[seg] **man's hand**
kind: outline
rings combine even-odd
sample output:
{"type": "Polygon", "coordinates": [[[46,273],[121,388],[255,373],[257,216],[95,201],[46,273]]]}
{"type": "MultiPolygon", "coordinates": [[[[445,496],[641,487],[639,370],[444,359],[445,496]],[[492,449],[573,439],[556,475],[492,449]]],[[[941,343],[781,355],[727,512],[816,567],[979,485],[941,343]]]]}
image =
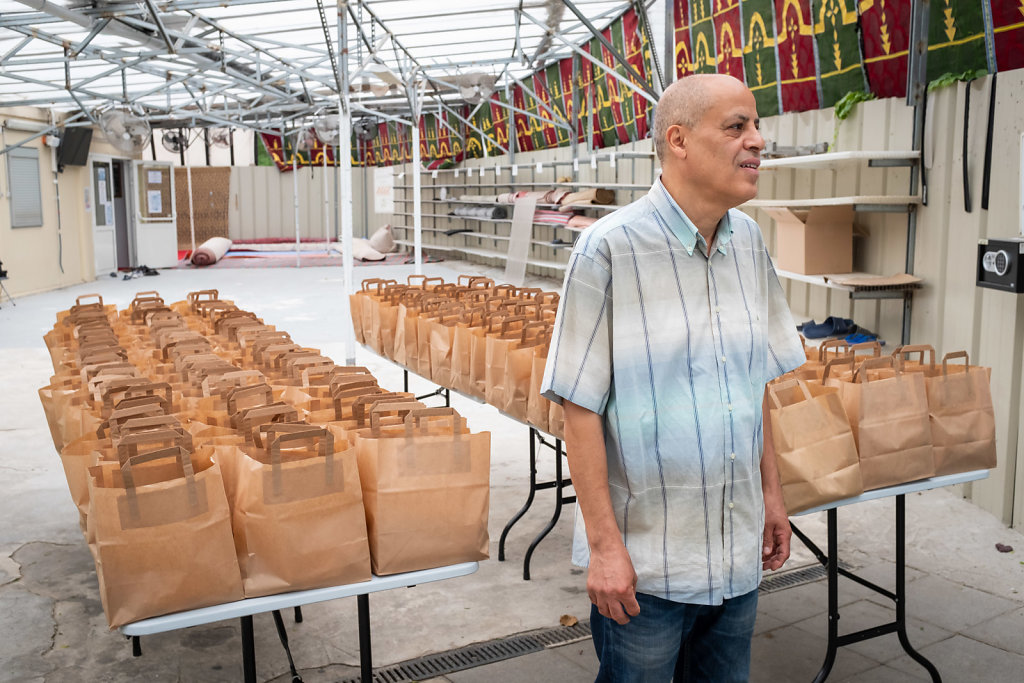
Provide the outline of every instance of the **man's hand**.
{"type": "Polygon", "coordinates": [[[629,617],[639,615],[640,609],[635,593],[637,576],[626,548],[621,543],[616,547],[608,550],[598,551],[591,550],[587,584],[588,595],[602,616],[615,620],[618,624],[623,625],[629,622],[629,617]]]}
{"type": "Polygon", "coordinates": [[[765,504],[765,519],[762,554],[762,569],[767,570],[776,570],[782,567],[790,555],[790,544],[792,532],[786,512],[781,500],[771,500],[766,495],[765,504]]]}

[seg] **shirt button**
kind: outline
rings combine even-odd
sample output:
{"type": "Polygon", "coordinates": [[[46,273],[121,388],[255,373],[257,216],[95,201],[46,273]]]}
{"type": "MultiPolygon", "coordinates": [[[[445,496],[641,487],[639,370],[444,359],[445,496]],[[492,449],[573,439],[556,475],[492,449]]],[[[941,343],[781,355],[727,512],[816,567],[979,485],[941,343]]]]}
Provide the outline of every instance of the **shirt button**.
{"type": "Polygon", "coordinates": [[[721,356],[721,361],[723,364],[726,363],[726,358],[725,356],[721,356]]]}
{"type": "Polygon", "coordinates": [[[730,460],[735,460],[736,456],[736,454],[735,453],[731,453],[730,456],[730,460]]]}
{"type": "Polygon", "coordinates": [[[731,403],[730,403],[726,405],[727,409],[731,412],[733,409],[733,407],[731,403]]]}
{"type": "Polygon", "coordinates": [[[720,313],[720,308],[719,306],[715,306],[713,310],[714,310],[715,313],[720,313]]]}
{"type": "Polygon", "coordinates": [[[729,510],[734,508],[734,503],[732,502],[731,501],[728,505],[729,510]]]}

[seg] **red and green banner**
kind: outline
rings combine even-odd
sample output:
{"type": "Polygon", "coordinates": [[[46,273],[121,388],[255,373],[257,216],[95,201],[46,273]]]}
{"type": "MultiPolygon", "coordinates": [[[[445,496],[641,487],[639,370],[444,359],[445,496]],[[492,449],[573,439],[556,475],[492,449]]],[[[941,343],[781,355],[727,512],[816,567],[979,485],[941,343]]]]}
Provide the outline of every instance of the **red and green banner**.
{"type": "Polygon", "coordinates": [[[811,110],[819,108],[817,72],[810,0],[775,0],[776,30],[776,41],[779,64],[782,112],[811,110]]]}
{"type": "Polygon", "coordinates": [[[908,55],[912,0],[862,0],[859,7],[863,53],[863,60],[870,91],[879,98],[892,97],[905,97],[908,72],[908,55]]]}
{"type": "Polygon", "coordinates": [[[776,115],[780,112],[777,55],[775,44],[775,30],[774,7],[772,0],[744,0],[741,4],[741,13],[746,30],[743,51],[744,70],[747,85],[753,93],[757,104],[758,115],[763,117],[776,115]]]}
{"type": "Polygon", "coordinates": [[[818,50],[818,69],[821,88],[821,107],[832,106],[849,92],[864,92],[867,88],[861,57],[856,0],[813,0],[814,16],[814,32],[818,50]]]}
{"type": "MultiPolygon", "coordinates": [[[[626,43],[626,60],[640,75],[644,76],[648,86],[653,85],[653,68],[651,56],[651,46],[646,34],[642,29],[635,11],[631,10],[623,16],[623,32],[626,43]]],[[[649,112],[649,100],[635,89],[631,94],[632,98],[633,114],[635,121],[635,131],[634,140],[648,138],[649,130],[648,116],[649,112]]],[[[630,81],[636,86],[640,85],[631,76],[630,81]]]]}
{"type": "Polygon", "coordinates": [[[332,146],[322,144],[310,129],[303,137],[306,144],[302,148],[296,149],[293,138],[265,133],[260,133],[260,139],[264,149],[270,160],[281,172],[292,171],[293,160],[296,166],[323,166],[325,154],[327,159],[327,165],[335,165],[334,151],[332,146]]]}
{"type": "Polygon", "coordinates": [[[532,88],[540,100],[537,109],[538,115],[544,120],[540,123],[543,139],[541,148],[551,148],[568,144],[568,131],[556,124],[564,124],[564,113],[560,112],[549,88],[553,85],[561,93],[557,67],[557,64],[552,64],[546,69],[535,72],[532,79],[532,88]],[[554,79],[549,81],[548,71],[554,69],[554,79]]]}
{"type": "Polygon", "coordinates": [[[716,47],[716,38],[712,7],[713,0],[690,0],[690,27],[692,64],[691,69],[693,73],[717,73],[718,57],[716,47]]]}
{"type": "MultiPolygon", "coordinates": [[[[600,69],[588,59],[581,58],[579,79],[580,101],[580,126],[585,141],[587,135],[590,135],[590,145],[594,150],[603,147],[603,140],[598,113],[598,107],[597,88],[595,82],[595,75],[600,69]],[[590,123],[588,134],[587,130],[588,120],[590,123]]],[[[588,42],[582,49],[589,54],[590,46],[588,42]]]]}
{"type": "Polygon", "coordinates": [[[991,0],[991,11],[996,68],[1001,71],[1024,67],[1024,4],[1018,0],[991,0]]]}
{"type": "Polygon", "coordinates": [[[570,142],[571,131],[564,126],[571,125],[572,119],[571,115],[572,105],[571,57],[549,65],[542,72],[538,72],[538,76],[543,75],[543,79],[538,79],[538,87],[543,81],[543,89],[536,92],[546,99],[546,103],[555,113],[554,119],[561,125],[553,126],[556,139],[556,145],[560,147],[567,146],[570,142]],[[569,63],[568,78],[563,77],[564,71],[562,67],[564,63],[569,63]]]}
{"type": "Polygon", "coordinates": [[[673,0],[674,32],[674,45],[675,73],[677,80],[693,73],[693,63],[690,36],[689,0],[673,0]]]}
{"type": "MultiPolygon", "coordinates": [[[[509,109],[501,105],[508,102],[504,93],[494,93],[491,98],[489,104],[490,116],[488,121],[490,128],[484,127],[485,131],[489,132],[499,143],[507,149],[510,142],[509,117],[509,109]]],[[[503,152],[488,141],[488,154],[499,154],[503,152]]]]}
{"type": "Polygon", "coordinates": [[[929,16],[927,69],[927,80],[930,82],[947,73],[961,74],[967,71],[988,70],[985,35],[985,23],[982,0],[932,0],[929,16]]]}
{"type": "Polygon", "coordinates": [[[739,0],[719,0],[715,5],[713,20],[716,39],[717,67],[718,73],[731,75],[740,80],[745,82],[743,52],[743,23],[741,17],[739,0]]]}

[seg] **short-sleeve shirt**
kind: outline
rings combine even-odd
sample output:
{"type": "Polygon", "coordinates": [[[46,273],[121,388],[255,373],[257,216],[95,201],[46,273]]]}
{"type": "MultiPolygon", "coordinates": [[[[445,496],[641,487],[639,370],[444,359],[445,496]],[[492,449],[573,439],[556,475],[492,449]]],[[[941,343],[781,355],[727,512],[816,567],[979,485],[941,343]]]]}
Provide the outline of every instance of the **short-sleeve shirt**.
{"type": "MultiPolygon", "coordinates": [[[[756,589],[760,581],[764,509],[759,467],[762,450],[762,401],[766,382],[801,365],[806,360],[786,301],[757,223],[735,208],[722,217],[710,248],[658,178],[646,196],[597,222],[580,235],[569,262],[541,392],[556,403],[564,399],[602,415],[611,498],[618,525],[638,576],[637,591],[678,602],[713,605],[756,589]]],[[[578,513],[572,561],[584,567],[590,559],[585,532],[578,513]]]]}

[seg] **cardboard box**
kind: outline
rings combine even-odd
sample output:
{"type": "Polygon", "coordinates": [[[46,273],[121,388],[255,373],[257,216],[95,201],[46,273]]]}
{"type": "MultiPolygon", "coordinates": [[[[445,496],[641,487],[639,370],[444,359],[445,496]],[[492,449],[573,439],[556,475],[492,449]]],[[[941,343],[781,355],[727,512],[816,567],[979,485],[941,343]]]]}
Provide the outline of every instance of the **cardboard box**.
{"type": "Polygon", "coordinates": [[[775,266],[781,270],[810,275],[841,273],[850,273],[853,268],[853,225],[854,211],[852,205],[814,207],[809,210],[793,210],[785,208],[765,208],[766,212],[776,220],[776,247],[775,266]]]}

